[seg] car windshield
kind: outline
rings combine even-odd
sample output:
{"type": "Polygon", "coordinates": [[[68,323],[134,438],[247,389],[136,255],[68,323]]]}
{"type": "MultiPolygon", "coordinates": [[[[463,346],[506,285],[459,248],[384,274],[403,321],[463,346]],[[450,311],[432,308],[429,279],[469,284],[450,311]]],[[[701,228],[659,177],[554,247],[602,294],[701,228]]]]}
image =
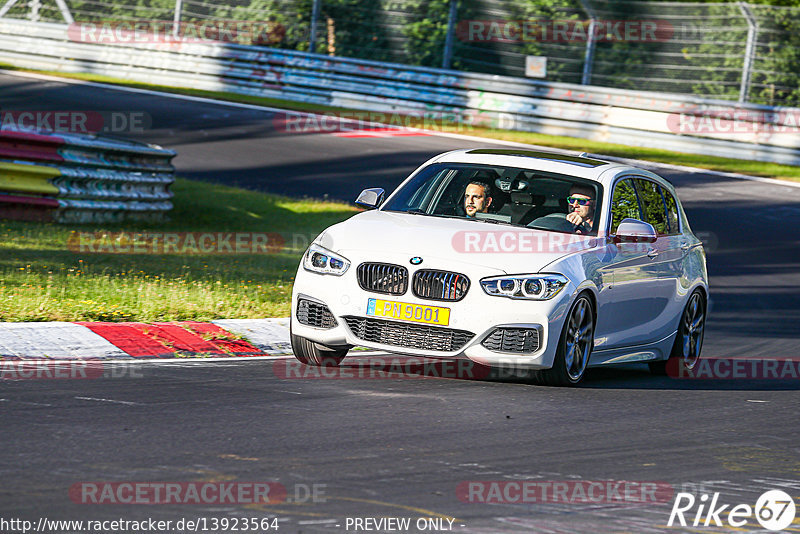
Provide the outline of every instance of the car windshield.
{"type": "Polygon", "coordinates": [[[381,209],[385,211],[403,212],[427,216],[457,218],[571,233],[596,234],[598,215],[594,214],[595,206],[601,205],[601,187],[595,182],[571,176],[518,168],[458,163],[436,163],[422,169],[393,195],[381,209]]]}

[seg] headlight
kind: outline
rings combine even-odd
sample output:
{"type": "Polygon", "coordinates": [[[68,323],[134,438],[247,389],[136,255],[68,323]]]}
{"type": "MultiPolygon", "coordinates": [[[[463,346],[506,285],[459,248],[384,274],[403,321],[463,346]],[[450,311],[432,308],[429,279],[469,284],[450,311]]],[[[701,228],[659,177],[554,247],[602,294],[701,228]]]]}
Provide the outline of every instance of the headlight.
{"type": "Polygon", "coordinates": [[[546,300],[555,296],[569,282],[565,276],[558,274],[532,274],[530,275],[510,275],[486,278],[481,280],[481,286],[488,295],[519,299],[546,300]]]}
{"type": "Polygon", "coordinates": [[[335,253],[321,246],[312,243],[304,255],[303,260],[303,266],[306,270],[322,274],[332,274],[337,276],[341,276],[346,272],[350,265],[350,261],[342,256],[335,253]]]}

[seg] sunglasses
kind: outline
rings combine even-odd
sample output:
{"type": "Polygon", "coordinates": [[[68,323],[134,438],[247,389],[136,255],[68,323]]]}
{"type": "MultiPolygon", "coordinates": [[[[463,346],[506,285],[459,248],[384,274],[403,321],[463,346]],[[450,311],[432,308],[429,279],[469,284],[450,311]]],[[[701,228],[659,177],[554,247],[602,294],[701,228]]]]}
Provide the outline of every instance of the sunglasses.
{"type": "Polygon", "coordinates": [[[577,197],[572,196],[567,198],[567,202],[570,204],[577,202],[580,206],[584,206],[589,204],[592,200],[587,198],[577,197]]]}

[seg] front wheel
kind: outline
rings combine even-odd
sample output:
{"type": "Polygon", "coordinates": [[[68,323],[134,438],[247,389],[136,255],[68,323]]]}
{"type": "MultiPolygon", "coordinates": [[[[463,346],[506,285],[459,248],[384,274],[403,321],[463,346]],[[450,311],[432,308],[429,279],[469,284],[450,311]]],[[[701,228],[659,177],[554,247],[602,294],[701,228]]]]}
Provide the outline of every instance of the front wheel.
{"type": "Polygon", "coordinates": [[[594,343],[594,320],[593,307],[590,299],[586,295],[582,295],[577,298],[568,315],[563,328],[552,368],[536,372],[538,382],[544,385],[559,386],[573,386],[579,384],[584,376],[594,343]]]}
{"type": "Polygon", "coordinates": [[[293,352],[296,358],[303,364],[311,366],[334,367],[339,365],[344,358],[351,347],[350,346],[336,347],[330,347],[319,344],[297,335],[290,334],[290,339],[293,352]]]}
{"type": "MultiPolygon", "coordinates": [[[[695,368],[700,357],[704,335],[704,328],[706,316],[706,300],[701,290],[695,290],[690,296],[681,318],[675,341],[671,351],[670,358],[685,370],[691,370],[695,368]]],[[[667,360],[649,362],[650,371],[657,375],[667,375],[667,360]]]]}

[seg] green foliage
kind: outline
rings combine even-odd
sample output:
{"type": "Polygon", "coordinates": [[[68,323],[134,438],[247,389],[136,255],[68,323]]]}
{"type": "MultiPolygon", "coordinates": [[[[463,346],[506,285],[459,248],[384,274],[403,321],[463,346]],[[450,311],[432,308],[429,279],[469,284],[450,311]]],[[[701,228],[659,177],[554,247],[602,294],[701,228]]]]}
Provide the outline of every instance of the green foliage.
{"type": "Polygon", "coordinates": [[[612,205],[612,221],[611,234],[615,233],[620,223],[626,218],[642,219],[635,191],[631,180],[627,179],[618,183],[613,192],[612,205]]]}
{"type": "Polygon", "coordinates": [[[663,199],[661,195],[660,187],[656,184],[647,180],[635,179],[636,185],[644,213],[644,221],[650,223],[659,235],[668,234],[668,224],[665,215],[666,213],[663,199]]]}
{"type": "MultiPolygon", "coordinates": [[[[754,71],[749,99],[754,102],[772,105],[779,104],[800,105],[800,19],[797,11],[778,9],[768,6],[754,8],[754,13],[759,22],[761,35],[754,65],[754,71]]],[[[799,1],[793,1],[795,6],[799,1]]]]}
{"type": "MultiPolygon", "coordinates": [[[[658,21],[675,24],[674,35],[657,42],[599,39],[591,67],[591,84],[627,89],[683,93],[734,101],[739,97],[748,27],[740,6],[736,2],[704,1],[693,2],[612,0],[494,0],[457,0],[457,21],[451,65],[452,69],[523,77],[526,55],[547,57],[547,82],[582,83],[586,49],[585,40],[573,39],[555,41],[534,36],[520,40],[467,40],[467,21],[550,21],[589,21],[585,5],[591,6],[601,21],[658,21]]],[[[450,0],[321,0],[314,46],[319,53],[440,68],[447,37],[450,0]]],[[[755,0],[749,3],[759,25],[748,102],[775,105],[800,105],[800,0],[755,0]]],[[[183,4],[182,21],[235,20],[268,23],[268,35],[254,43],[307,52],[309,46],[314,0],[207,0],[183,4]]],[[[122,2],[97,2],[93,0],[71,0],[68,4],[77,21],[118,20],[172,20],[176,0],[126,0],[122,2]]],[[[18,2],[9,15],[27,17],[28,6],[18,2]]],[[[50,2],[43,3],[42,16],[61,17],[50,2]]]]}
{"type": "Polygon", "coordinates": [[[200,20],[206,17],[213,19],[232,20],[241,20],[253,23],[256,33],[253,37],[254,44],[263,44],[280,48],[306,51],[308,47],[312,6],[313,0],[247,0],[238,3],[210,4],[208,11],[200,20]],[[259,30],[267,35],[258,35],[259,30]]]}
{"type": "Polygon", "coordinates": [[[141,20],[172,20],[175,7],[175,0],[131,0],[121,3],[116,2],[100,3],[93,1],[85,1],[77,0],[68,2],[69,7],[75,19],[81,21],[102,21],[141,20]]]}
{"type": "Polygon", "coordinates": [[[380,2],[359,0],[325,0],[322,4],[320,26],[321,30],[318,34],[317,45],[318,51],[324,52],[328,44],[327,34],[328,20],[332,21],[335,31],[335,51],[337,56],[354,57],[384,61],[396,61],[405,59],[398,56],[390,43],[392,22],[380,2]]]}
{"type": "Polygon", "coordinates": [[[401,29],[405,38],[404,51],[409,63],[417,65],[433,67],[441,67],[446,39],[450,0],[397,0],[389,3],[389,8],[409,12],[414,17],[401,29]]]}

